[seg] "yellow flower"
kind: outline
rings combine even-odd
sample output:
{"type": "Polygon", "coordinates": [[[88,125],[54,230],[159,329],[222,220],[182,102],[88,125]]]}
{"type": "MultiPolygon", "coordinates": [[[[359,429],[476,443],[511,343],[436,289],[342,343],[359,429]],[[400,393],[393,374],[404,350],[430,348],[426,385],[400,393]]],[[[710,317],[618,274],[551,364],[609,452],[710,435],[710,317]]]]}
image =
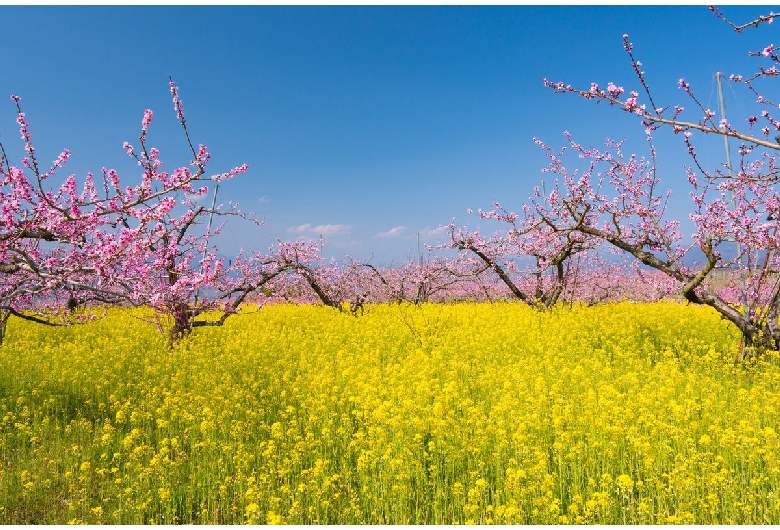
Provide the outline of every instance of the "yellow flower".
{"type": "Polygon", "coordinates": [[[622,474],[617,477],[615,482],[617,486],[621,490],[628,490],[633,489],[634,483],[630,476],[622,474]]]}
{"type": "Polygon", "coordinates": [[[277,525],[284,524],[284,519],[281,515],[277,514],[272,511],[267,512],[266,524],[271,525],[277,525]]]}

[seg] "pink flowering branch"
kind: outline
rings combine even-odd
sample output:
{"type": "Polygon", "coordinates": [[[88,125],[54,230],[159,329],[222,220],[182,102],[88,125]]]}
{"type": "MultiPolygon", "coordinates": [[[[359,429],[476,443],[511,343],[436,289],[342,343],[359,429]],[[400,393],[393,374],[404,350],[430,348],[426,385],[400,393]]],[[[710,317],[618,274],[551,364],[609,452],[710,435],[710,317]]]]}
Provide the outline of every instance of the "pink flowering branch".
{"type": "Polygon", "coordinates": [[[761,23],[771,24],[775,18],[777,18],[780,14],[776,14],[771,12],[767,15],[761,15],[757,18],[749,22],[739,25],[735,24],[724,16],[714,5],[707,6],[713,14],[728,24],[738,33],[740,33],[750,27],[758,27],[761,23]]]}
{"type": "MultiPolygon", "coordinates": [[[[544,80],[544,85],[558,93],[571,93],[636,115],[648,136],[652,164],[637,163],[635,157],[623,158],[618,144],[609,145],[611,152],[600,153],[575,144],[568,136],[569,144],[582,158],[590,161],[585,182],[576,182],[557,157],[550,154],[549,172],[559,175],[554,193],[547,202],[535,200],[537,214],[558,231],[577,231],[605,242],[632,257],[645,266],[661,272],[677,283],[678,292],[691,302],[710,305],[741,330],[744,338],[743,345],[780,349],[780,282],[777,278],[780,202],[775,186],[780,173],[775,153],[780,146],[780,121],[776,116],[777,104],[759,91],[756,80],[774,80],[780,73],[779,47],[770,44],[747,55],[770,63],[760,65],[752,76],[733,74],[728,77],[731,82],[742,84],[754,95],[758,110],[737,121],[728,121],[703,105],[684,78],[677,83],[699,115],[698,120],[683,119],[683,105],[658,106],[626,34],[623,43],[649,107],[635,90],[626,98],[624,88],[610,82],[605,90],[593,82],[589,90],[578,89],[564,83],[544,80]],[[692,211],[688,217],[696,230],[689,235],[693,245],[681,246],[680,219],[667,219],[665,199],[657,193],[652,133],[663,126],[670,126],[675,134],[681,135],[694,165],[684,170],[691,188],[692,211]],[[735,138],[741,141],[737,163],[730,167],[705,168],[699,159],[693,140],[695,131],[735,138]],[[721,272],[738,279],[736,288],[724,289],[710,279],[721,272]],[[595,192],[590,177],[597,168],[608,184],[607,193],[595,192]],[[694,248],[704,256],[703,263],[691,264],[690,252],[694,248]]],[[[747,28],[771,23],[777,15],[772,12],[743,25],[732,24],[717,8],[709,7],[712,12],[739,33],[747,28]]]]}
{"type": "MultiPolygon", "coordinates": [[[[649,105],[641,103],[639,92],[630,91],[630,97],[624,97],[625,89],[609,81],[606,91],[593,82],[588,90],[575,88],[563,82],[554,82],[544,79],[542,84],[557,93],[572,93],[589,100],[606,103],[611,106],[639,117],[643,126],[652,130],[664,125],[671,126],[674,133],[689,133],[695,131],[732,137],[753,146],[759,146],[771,149],[780,149],[780,143],[774,137],[770,138],[771,131],[780,131],[780,121],[774,118],[769,109],[777,109],[777,104],[762,94],[756,87],[754,81],[758,79],[774,78],[780,75],[778,48],[770,44],[761,50],[749,53],[750,56],[768,59],[773,63],[770,67],[760,66],[758,72],[751,76],[733,74],[728,77],[732,82],[744,84],[755,96],[757,104],[769,107],[760,112],[766,127],[757,130],[758,115],[747,117],[748,131],[741,130],[734,124],[722,120],[716,121],[714,111],[705,107],[692,91],[689,83],[682,79],[678,81],[678,86],[694,104],[701,114],[697,122],[680,118],[685,108],[681,105],[667,106],[660,106],[656,104],[644,72],[642,63],[635,57],[628,35],[623,35],[623,46],[628,55],[636,76],[649,105]]],[[[711,11],[717,16],[727,22],[738,32],[761,23],[770,23],[778,15],[771,13],[746,24],[738,26],[728,21],[719,10],[710,6],[711,11]]],[[[685,143],[690,143],[688,135],[685,143]]]]}
{"type": "MultiPolygon", "coordinates": [[[[166,172],[158,149],[148,144],[154,113],[147,109],[141,121],[140,148],[137,152],[127,141],[123,148],[143,169],[141,181],[134,186],[124,186],[115,170],[101,169],[102,183],[98,185],[90,172],[79,187],[75,175],[69,175],[56,190],[48,184],[55,172],[64,166],[71,153],[64,149],[46,173],[41,172],[32,139],[31,126],[17,96],[12,95],[26,155],[19,166],[11,164],[1,144],[0,222],[0,304],[9,308],[5,314],[27,314],[35,308],[49,315],[63,315],[58,308],[72,301],[78,306],[87,303],[146,305],[175,318],[171,337],[181,337],[183,327],[191,328],[195,313],[193,302],[200,290],[209,288],[234,271],[216,258],[216,250],[208,247],[209,238],[221,230],[221,225],[211,230],[196,230],[209,217],[239,217],[257,222],[252,215],[243,213],[237,206],[208,208],[197,205],[195,201],[209,192],[209,183],[224,180],[245,173],[249,168],[244,164],[224,173],[208,176],[205,171],[211,155],[203,144],[195,148],[190,138],[177,85],[170,80],[174,109],[193,157],[188,164],[166,172]],[[182,324],[186,314],[189,326],[182,324]]],[[[202,308],[213,307],[213,302],[202,303],[202,308]]]]}
{"type": "MultiPolygon", "coordinates": [[[[477,276],[487,271],[494,273],[506,286],[515,298],[534,306],[548,308],[555,305],[566,288],[570,261],[572,257],[589,249],[591,245],[587,238],[574,231],[557,231],[531,208],[525,207],[522,214],[509,211],[496,202],[492,211],[478,211],[481,219],[492,220],[508,225],[506,232],[500,231],[487,239],[476,231],[469,231],[467,227],[457,225],[453,222],[446,226],[450,236],[450,243],[440,248],[470,252],[480,260],[482,266],[472,273],[477,276]],[[515,261],[529,258],[529,263],[522,271],[515,261]],[[529,286],[524,278],[529,276],[535,280],[529,286]]],[[[554,194],[549,200],[556,201],[554,194]]]]}

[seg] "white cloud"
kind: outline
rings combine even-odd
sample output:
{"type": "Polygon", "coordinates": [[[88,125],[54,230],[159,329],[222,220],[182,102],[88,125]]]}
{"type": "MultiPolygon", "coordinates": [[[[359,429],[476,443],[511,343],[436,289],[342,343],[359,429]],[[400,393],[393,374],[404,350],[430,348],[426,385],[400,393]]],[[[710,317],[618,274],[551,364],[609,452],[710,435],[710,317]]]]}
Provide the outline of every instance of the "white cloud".
{"type": "Polygon", "coordinates": [[[300,225],[296,227],[291,227],[287,229],[288,234],[289,233],[296,234],[300,234],[305,233],[313,226],[307,222],[306,224],[300,225]]]}
{"type": "Polygon", "coordinates": [[[436,237],[444,235],[447,231],[445,227],[440,226],[432,229],[429,228],[425,228],[420,231],[421,236],[428,237],[436,237]]]}
{"type": "Polygon", "coordinates": [[[385,232],[381,232],[375,235],[375,237],[382,238],[392,238],[400,236],[403,231],[405,230],[405,226],[396,226],[385,232]]]}
{"type": "Polygon", "coordinates": [[[351,231],[351,225],[334,224],[320,225],[314,226],[310,223],[306,223],[298,226],[288,228],[286,232],[293,234],[316,236],[334,236],[346,234],[351,231]]]}

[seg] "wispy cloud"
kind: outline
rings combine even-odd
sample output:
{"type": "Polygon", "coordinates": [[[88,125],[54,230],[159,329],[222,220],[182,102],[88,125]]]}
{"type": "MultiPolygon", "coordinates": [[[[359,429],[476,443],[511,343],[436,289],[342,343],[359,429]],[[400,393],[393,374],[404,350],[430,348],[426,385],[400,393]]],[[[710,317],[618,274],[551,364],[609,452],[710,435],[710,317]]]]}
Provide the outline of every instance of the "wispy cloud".
{"type": "Polygon", "coordinates": [[[445,227],[440,226],[436,228],[425,228],[420,231],[421,236],[428,237],[438,237],[444,235],[447,231],[445,227]]]}
{"type": "Polygon", "coordinates": [[[351,230],[352,226],[350,225],[334,224],[320,225],[315,226],[309,223],[304,224],[288,228],[286,232],[293,234],[315,236],[334,236],[348,234],[351,230]]]}
{"type": "Polygon", "coordinates": [[[405,228],[404,226],[396,226],[387,231],[378,233],[374,237],[381,238],[392,238],[400,236],[404,232],[405,228]]]}

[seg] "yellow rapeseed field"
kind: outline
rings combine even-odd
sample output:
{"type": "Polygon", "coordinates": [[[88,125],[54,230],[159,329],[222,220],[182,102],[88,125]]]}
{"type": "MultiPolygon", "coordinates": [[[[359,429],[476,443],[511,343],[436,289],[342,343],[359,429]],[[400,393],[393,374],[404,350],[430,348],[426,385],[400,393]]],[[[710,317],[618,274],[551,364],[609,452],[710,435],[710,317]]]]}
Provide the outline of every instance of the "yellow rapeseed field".
{"type": "Polygon", "coordinates": [[[543,313],[516,303],[370,306],[360,318],[319,306],[274,305],[229,319],[223,328],[201,328],[170,351],[163,336],[125,310],[110,310],[107,318],[87,325],[51,329],[13,319],[0,354],[0,523],[320,523],[455,523],[780,524],[780,369],[772,356],[734,367],[738,333],[709,309],[671,303],[560,307],[543,313]]]}

